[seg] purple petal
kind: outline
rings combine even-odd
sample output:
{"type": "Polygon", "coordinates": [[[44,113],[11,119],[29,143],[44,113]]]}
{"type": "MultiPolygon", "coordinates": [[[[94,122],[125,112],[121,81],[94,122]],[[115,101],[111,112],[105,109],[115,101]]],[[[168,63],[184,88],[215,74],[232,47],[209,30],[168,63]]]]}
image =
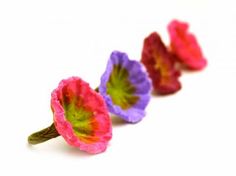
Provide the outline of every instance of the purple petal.
{"type": "MultiPolygon", "coordinates": [[[[101,82],[99,87],[99,91],[105,100],[106,103],[110,112],[122,118],[128,122],[135,123],[141,120],[145,115],[145,109],[150,99],[151,86],[151,82],[148,76],[144,67],[139,62],[129,59],[127,54],[119,51],[113,51],[109,59],[107,66],[105,71],[101,78],[101,82]],[[123,71],[127,72],[128,74],[127,80],[122,78],[126,83],[130,84],[130,86],[134,88],[134,92],[125,92],[128,90],[124,90],[126,98],[132,97],[136,97],[137,102],[131,105],[126,109],[119,105],[114,102],[112,98],[119,98],[114,96],[107,93],[107,84],[109,81],[114,68],[114,67],[119,65],[123,71]]],[[[132,103],[134,101],[127,101],[132,103]]],[[[120,97],[121,99],[125,97],[120,97]]]]}

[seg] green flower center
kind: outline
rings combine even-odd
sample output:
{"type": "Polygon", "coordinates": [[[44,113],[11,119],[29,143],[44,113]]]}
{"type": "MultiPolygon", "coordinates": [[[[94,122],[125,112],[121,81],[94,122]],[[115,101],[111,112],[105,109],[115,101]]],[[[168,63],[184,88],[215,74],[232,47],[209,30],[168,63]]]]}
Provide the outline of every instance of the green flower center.
{"type": "MultiPolygon", "coordinates": [[[[63,105],[65,112],[66,119],[71,123],[73,130],[76,136],[80,138],[80,140],[86,143],[88,143],[95,142],[97,139],[98,138],[94,136],[93,127],[92,122],[93,124],[93,113],[87,110],[82,106],[83,104],[81,98],[77,97],[73,97],[70,102],[64,102],[63,105]]],[[[63,99],[66,100],[66,98],[63,99]]]]}
{"type": "Polygon", "coordinates": [[[121,106],[120,107],[125,110],[128,109],[135,104],[139,99],[139,97],[134,95],[133,94],[135,93],[136,89],[129,80],[129,72],[119,64],[113,66],[113,69],[108,82],[107,83],[107,95],[108,93],[111,97],[112,101],[115,105],[121,106]]]}

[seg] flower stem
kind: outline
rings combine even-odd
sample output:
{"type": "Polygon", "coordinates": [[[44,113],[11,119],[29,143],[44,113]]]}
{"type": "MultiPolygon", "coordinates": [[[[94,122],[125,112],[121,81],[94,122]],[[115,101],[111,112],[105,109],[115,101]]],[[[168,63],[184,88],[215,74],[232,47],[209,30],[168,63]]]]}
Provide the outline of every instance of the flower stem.
{"type": "Polygon", "coordinates": [[[60,136],[60,135],[57,131],[55,127],[54,122],[52,125],[40,131],[36,132],[32,134],[28,137],[28,143],[33,145],[41,143],[53,138],[60,136]]]}

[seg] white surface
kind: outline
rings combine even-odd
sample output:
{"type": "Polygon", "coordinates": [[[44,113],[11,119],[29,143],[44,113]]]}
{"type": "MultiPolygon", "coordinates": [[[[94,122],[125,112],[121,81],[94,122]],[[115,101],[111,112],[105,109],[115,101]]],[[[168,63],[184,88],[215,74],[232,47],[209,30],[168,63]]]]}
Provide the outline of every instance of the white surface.
{"type": "Polygon", "coordinates": [[[236,175],[236,86],[236,60],[235,56],[236,30],[236,15],[233,1],[181,0],[176,1],[164,0],[123,1],[99,0],[73,1],[45,0],[37,1],[25,0],[21,1],[1,0],[0,5],[0,98],[1,125],[0,130],[1,147],[0,152],[0,175],[70,175],[121,175],[200,176],[209,176],[213,175],[232,176],[236,175]],[[50,93],[58,84],[61,79],[74,75],[80,76],[94,87],[99,84],[100,76],[103,72],[106,65],[107,59],[113,50],[119,50],[127,52],[130,57],[139,60],[141,53],[143,39],[152,31],[158,31],[168,44],[168,38],[166,26],[172,18],[188,21],[192,31],[196,34],[210,65],[202,72],[184,73],[181,79],[183,89],[175,95],[163,97],[153,97],[147,109],[147,117],[137,125],[122,125],[118,121],[114,122],[113,137],[106,152],[102,154],[90,156],[76,149],[69,147],[61,137],[33,147],[29,147],[26,140],[28,135],[51,124],[52,120],[52,114],[50,110],[50,93]]]}

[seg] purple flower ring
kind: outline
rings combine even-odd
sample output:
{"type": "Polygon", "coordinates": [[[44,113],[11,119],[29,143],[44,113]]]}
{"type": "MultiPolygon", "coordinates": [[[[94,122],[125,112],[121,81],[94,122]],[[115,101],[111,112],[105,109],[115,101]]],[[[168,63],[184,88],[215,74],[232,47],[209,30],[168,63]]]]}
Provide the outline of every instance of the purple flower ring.
{"type": "Polygon", "coordinates": [[[112,113],[120,117],[126,121],[131,123],[135,123],[140,121],[145,115],[145,109],[150,99],[151,86],[151,82],[146,71],[144,66],[139,62],[134,60],[130,60],[127,54],[122,52],[117,51],[113,51],[111,54],[107,64],[106,70],[105,71],[101,78],[99,89],[100,94],[102,95],[106,103],[110,113],[112,113]]]}

